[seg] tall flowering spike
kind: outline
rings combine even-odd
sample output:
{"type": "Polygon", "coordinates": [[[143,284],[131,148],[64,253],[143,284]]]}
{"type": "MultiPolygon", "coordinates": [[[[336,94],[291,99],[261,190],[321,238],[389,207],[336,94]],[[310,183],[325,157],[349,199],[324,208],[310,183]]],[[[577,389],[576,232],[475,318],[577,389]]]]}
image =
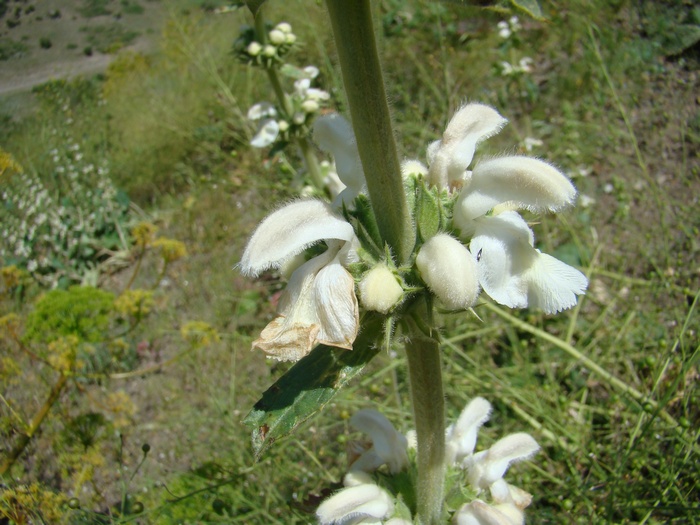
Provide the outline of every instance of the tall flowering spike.
{"type": "Polygon", "coordinates": [[[278,304],[278,317],[268,324],[253,345],[279,360],[296,361],[308,354],[315,345],[321,343],[350,350],[359,330],[359,308],[354,289],[354,278],[344,267],[354,259],[357,242],[352,226],[333,212],[328,204],[314,200],[293,203],[275,212],[263,221],[251,237],[239,266],[244,274],[255,276],[268,269],[278,267],[290,262],[308,246],[324,240],[328,247],[326,251],[297,267],[292,273],[278,304]]]}
{"type": "Polygon", "coordinates": [[[406,438],[398,432],[387,418],[376,410],[367,409],[359,411],[353,415],[350,421],[351,425],[357,429],[368,434],[372,438],[373,446],[368,453],[367,458],[375,454],[382,462],[378,465],[373,465],[361,456],[353,465],[352,469],[373,470],[382,464],[387,464],[391,473],[396,473],[403,469],[408,463],[406,438]]]}
{"type": "Polygon", "coordinates": [[[379,523],[393,513],[394,505],[392,498],[386,491],[374,484],[360,484],[343,489],[321,503],[316,512],[320,525],[351,525],[361,523],[379,523]]]}
{"type": "Polygon", "coordinates": [[[455,310],[470,308],[476,302],[479,292],[476,269],[476,262],[466,247],[457,240],[447,234],[438,234],[428,240],[420,249],[416,258],[416,265],[421,273],[421,277],[435,295],[447,308],[455,310]]]}
{"type": "Polygon", "coordinates": [[[429,174],[428,178],[430,183],[439,187],[459,187],[468,178],[467,169],[472,161],[475,150],[478,143],[498,133],[507,122],[496,110],[486,105],[473,103],[464,106],[456,112],[448,124],[441,140],[433,142],[428,149],[429,174]]]}
{"type": "Polygon", "coordinates": [[[470,483],[477,490],[486,489],[501,479],[509,467],[511,463],[520,461],[530,458],[539,450],[539,446],[531,435],[524,433],[515,433],[507,436],[498,441],[489,449],[468,457],[464,461],[464,466],[468,469],[470,483]]]}
{"type": "Polygon", "coordinates": [[[346,187],[335,200],[338,205],[344,204],[349,205],[356,196],[364,190],[366,182],[354,132],[350,123],[338,114],[330,114],[318,118],[314,124],[314,139],[322,149],[333,155],[338,176],[346,187]]]}
{"type": "Polygon", "coordinates": [[[473,453],[476,444],[478,432],[482,425],[488,421],[491,413],[492,406],[485,398],[477,397],[468,404],[461,413],[456,423],[448,429],[447,438],[447,461],[451,463],[454,462],[460,462],[467,456],[473,453]]]}

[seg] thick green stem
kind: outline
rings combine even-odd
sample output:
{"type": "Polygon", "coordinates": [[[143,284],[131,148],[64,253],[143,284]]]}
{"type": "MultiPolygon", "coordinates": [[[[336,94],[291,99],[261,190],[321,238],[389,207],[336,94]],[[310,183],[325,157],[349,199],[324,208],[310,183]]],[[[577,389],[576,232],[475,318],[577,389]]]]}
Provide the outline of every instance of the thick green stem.
{"type": "Polygon", "coordinates": [[[352,122],[365,175],[370,198],[375,207],[375,212],[381,236],[393,251],[399,262],[406,262],[412,252],[415,241],[412,224],[403,188],[400,167],[376,44],[369,0],[326,0],[334,35],[345,89],[349,104],[352,122]]]}
{"type": "Polygon", "coordinates": [[[417,523],[424,525],[435,525],[441,523],[445,470],[445,415],[440,358],[439,344],[436,339],[424,334],[415,323],[409,322],[406,350],[408,361],[411,394],[417,438],[417,457],[418,477],[416,486],[417,498],[417,523]]]}

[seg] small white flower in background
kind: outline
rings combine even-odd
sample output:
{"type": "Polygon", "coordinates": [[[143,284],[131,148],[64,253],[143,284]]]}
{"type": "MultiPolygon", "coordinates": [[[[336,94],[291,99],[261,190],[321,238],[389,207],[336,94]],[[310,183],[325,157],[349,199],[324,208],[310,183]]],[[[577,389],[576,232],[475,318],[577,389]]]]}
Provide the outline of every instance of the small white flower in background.
{"type": "Polygon", "coordinates": [[[440,187],[461,188],[453,213],[454,226],[459,229],[462,240],[470,239],[469,248],[476,261],[478,280],[484,291],[498,303],[514,308],[539,307],[547,313],[554,313],[576,305],[576,295],[584,294],[588,281],[581,272],[534,248],[534,234],[520,215],[512,210],[525,209],[534,212],[556,212],[575,202],[576,191],[567,177],[550,164],[537,159],[521,156],[497,157],[477,163],[473,170],[469,170],[477,143],[497,133],[507,122],[494,108],[479,104],[468,104],[460,109],[449,122],[442,139],[434,142],[428,147],[429,181],[440,187]]]}
{"type": "Polygon", "coordinates": [[[300,360],[319,343],[351,350],[359,329],[359,314],[354,279],[345,267],[357,258],[356,250],[359,245],[351,225],[335,213],[328,204],[317,200],[301,200],[283,207],[266,218],[257,228],[247,245],[240,264],[241,273],[254,277],[271,268],[279,268],[309,247],[322,241],[328,246],[326,251],[304,263],[293,271],[286,288],[279,300],[277,318],[270,322],[253,345],[279,360],[300,360]]]}
{"type": "Polygon", "coordinates": [[[532,149],[536,147],[540,147],[544,144],[542,140],[532,137],[526,137],[523,141],[523,145],[528,152],[532,151],[532,149]]]}
{"type": "Polygon", "coordinates": [[[582,195],[579,195],[579,204],[584,208],[590,207],[592,205],[597,201],[594,198],[584,194],[580,194],[582,195]]]}
{"type": "Polygon", "coordinates": [[[500,38],[506,39],[510,37],[511,35],[511,30],[510,30],[508,22],[504,21],[500,21],[497,25],[498,30],[500,38]]]}
{"type": "Polygon", "coordinates": [[[520,72],[529,73],[532,71],[532,65],[534,61],[532,58],[528,57],[524,57],[519,60],[518,66],[519,65],[520,72]]]}
{"type": "Polygon", "coordinates": [[[247,115],[247,119],[257,122],[259,121],[258,130],[256,134],[251,141],[251,145],[258,148],[263,148],[268,146],[275,141],[280,131],[280,127],[276,119],[277,112],[274,106],[267,102],[255,103],[248,111],[247,115]]]}

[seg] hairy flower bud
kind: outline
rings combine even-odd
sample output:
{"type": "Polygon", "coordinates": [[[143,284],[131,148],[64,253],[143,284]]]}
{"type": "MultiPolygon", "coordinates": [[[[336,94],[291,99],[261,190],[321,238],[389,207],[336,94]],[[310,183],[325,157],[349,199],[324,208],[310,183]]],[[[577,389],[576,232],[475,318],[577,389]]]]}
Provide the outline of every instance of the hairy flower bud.
{"type": "Polygon", "coordinates": [[[457,240],[446,234],[438,234],[428,240],[420,249],[416,259],[416,264],[424,281],[445,307],[456,310],[469,308],[476,302],[479,292],[476,262],[467,248],[457,240]]]}
{"type": "Polygon", "coordinates": [[[395,306],[401,299],[403,295],[403,289],[389,268],[384,265],[377,265],[365,274],[359,284],[360,299],[362,304],[366,309],[376,311],[385,314],[395,306]]]}
{"type": "Polygon", "coordinates": [[[253,41],[248,45],[246,49],[247,53],[251,56],[256,56],[260,54],[262,50],[262,46],[259,42],[253,41]]]}
{"type": "Polygon", "coordinates": [[[273,30],[269,32],[269,39],[272,44],[276,45],[280,45],[286,43],[286,34],[281,31],[277,29],[273,29],[273,30]]]}

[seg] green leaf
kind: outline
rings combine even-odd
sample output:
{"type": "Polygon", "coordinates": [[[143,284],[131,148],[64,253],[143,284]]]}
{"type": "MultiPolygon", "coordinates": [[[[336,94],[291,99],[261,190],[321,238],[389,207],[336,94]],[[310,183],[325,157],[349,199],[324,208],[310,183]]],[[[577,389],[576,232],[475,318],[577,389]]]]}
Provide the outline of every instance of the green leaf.
{"type": "Polygon", "coordinates": [[[421,239],[425,241],[437,234],[441,226],[441,217],[439,200],[437,194],[426,187],[426,185],[423,181],[418,187],[418,192],[416,206],[416,214],[415,219],[421,239]]]}
{"type": "Polygon", "coordinates": [[[664,35],[664,41],[662,44],[664,54],[668,56],[677,55],[682,53],[700,41],[700,25],[690,24],[678,24],[673,26],[673,30],[664,35]]]}
{"type": "Polygon", "coordinates": [[[524,13],[533,18],[540,20],[544,20],[545,18],[543,14],[540,6],[538,0],[509,0],[514,8],[524,13]]]}
{"type": "Polygon", "coordinates": [[[379,349],[376,343],[379,339],[382,324],[380,316],[366,316],[363,320],[362,330],[351,351],[323,345],[319,345],[308,355],[298,362],[273,385],[266,391],[244,420],[244,424],[252,428],[252,444],[256,459],[277,440],[290,434],[301,424],[323,408],[343,386],[360,373],[367,363],[378,353],[379,349]]]}

